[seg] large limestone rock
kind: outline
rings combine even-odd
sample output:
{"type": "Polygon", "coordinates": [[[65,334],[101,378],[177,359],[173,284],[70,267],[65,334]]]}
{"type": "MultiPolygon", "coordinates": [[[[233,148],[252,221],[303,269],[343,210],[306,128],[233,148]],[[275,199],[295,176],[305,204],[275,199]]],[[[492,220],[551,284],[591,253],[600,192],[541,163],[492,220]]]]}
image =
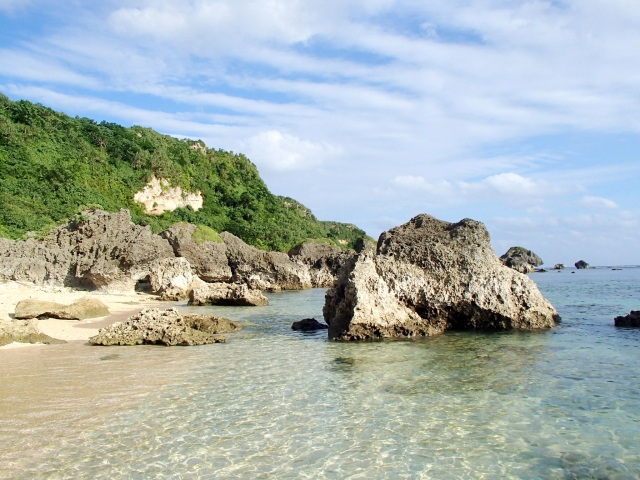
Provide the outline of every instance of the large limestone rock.
{"type": "Polygon", "coordinates": [[[16,319],[30,319],[43,317],[70,320],[82,320],[101,317],[108,316],[110,313],[106,305],[98,299],[85,297],[69,305],[65,305],[52,302],[30,299],[21,300],[16,306],[14,315],[16,319]]]}
{"type": "Polygon", "coordinates": [[[53,344],[66,343],[65,341],[52,338],[38,330],[37,325],[33,320],[17,320],[9,322],[0,321],[0,346],[8,345],[15,342],[22,343],[32,343],[53,344]]]}
{"type": "Polygon", "coordinates": [[[260,290],[251,288],[245,284],[236,284],[214,283],[213,284],[203,283],[191,291],[188,304],[196,306],[213,305],[244,306],[264,306],[268,305],[268,299],[264,296],[260,290]]]}
{"type": "Polygon", "coordinates": [[[162,233],[161,236],[169,241],[177,257],[183,257],[188,260],[192,268],[198,277],[207,282],[226,282],[230,280],[232,276],[232,272],[229,266],[226,253],[227,249],[226,244],[209,241],[198,242],[192,237],[197,227],[194,225],[186,223],[179,223],[174,225],[162,233]]]}
{"type": "Polygon", "coordinates": [[[150,265],[157,259],[174,257],[173,250],[167,241],[154,234],[148,226],[144,227],[133,224],[128,209],[115,213],[109,213],[99,210],[86,211],[67,225],[55,229],[43,239],[32,239],[16,242],[3,242],[0,246],[0,280],[28,281],[37,284],[80,287],[110,292],[133,291],[137,281],[148,276],[150,265]]]}
{"type": "Polygon", "coordinates": [[[353,340],[387,337],[427,336],[454,329],[490,330],[521,329],[540,329],[552,327],[559,318],[555,309],[540,293],[534,282],[527,277],[503,265],[491,247],[489,235],[482,223],[467,218],[453,225],[424,214],[416,217],[406,224],[383,233],[378,242],[377,250],[366,248],[345,265],[335,286],[327,292],[323,311],[325,320],[329,326],[329,337],[334,339],[353,340]]]}
{"type": "Polygon", "coordinates": [[[332,286],[336,279],[338,271],[354,253],[353,251],[344,251],[339,248],[326,243],[306,242],[301,245],[292,249],[288,253],[289,257],[295,262],[305,265],[309,268],[311,283],[314,288],[324,288],[332,286]]]}
{"type": "Polygon", "coordinates": [[[137,281],[149,275],[151,264],[158,259],[174,257],[173,250],[167,241],[154,234],[148,226],[143,227],[133,224],[128,210],[121,210],[117,213],[109,213],[98,210],[83,216],[75,225],[70,225],[75,239],[76,249],[76,258],[74,275],[76,279],[97,289],[110,292],[133,291],[137,281]]]}
{"type": "Polygon", "coordinates": [[[193,273],[190,265],[186,258],[166,258],[155,261],[150,267],[150,271],[149,280],[151,291],[159,295],[161,300],[168,301],[174,301],[188,298],[192,290],[201,286],[205,283],[193,273]]]}
{"type": "Polygon", "coordinates": [[[312,287],[309,270],[306,266],[291,261],[287,254],[279,252],[266,252],[246,244],[239,238],[228,232],[222,232],[220,235],[227,248],[227,258],[233,274],[232,281],[240,283],[245,283],[251,288],[270,291],[307,289],[312,287]]]}
{"type": "Polygon", "coordinates": [[[204,315],[191,315],[181,316],[176,308],[162,309],[145,309],[123,322],[114,324],[99,330],[98,335],[90,339],[90,343],[94,345],[133,345],[152,344],[172,346],[191,346],[225,342],[226,339],[217,334],[240,329],[237,325],[225,319],[204,315]]]}
{"type": "Polygon", "coordinates": [[[500,257],[500,259],[504,265],[524,274],[535,271],[537,266],[538,267],[544,263],[542,259],[530,250],[528,250],[522,247],[511,247],[507,252],[500,257]]]}

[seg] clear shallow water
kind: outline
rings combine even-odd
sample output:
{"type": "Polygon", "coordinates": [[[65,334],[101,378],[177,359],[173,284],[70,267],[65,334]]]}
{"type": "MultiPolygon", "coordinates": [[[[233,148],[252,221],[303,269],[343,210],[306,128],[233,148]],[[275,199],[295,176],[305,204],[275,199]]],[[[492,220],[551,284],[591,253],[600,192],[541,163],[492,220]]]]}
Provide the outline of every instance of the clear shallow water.
{"type": "Polygon", "coordinates": [[[640,477],[640,330],[613,328],[613,317],[640,308],[640,269],[602,270],[550,272],[531,276],[564,317],[559,328],[543,333],[450,333],[429,339],[345,344],[325,341],[325,334],[301,334],[290,331],[292,321],[309,316],[321,317],[323,290],[270,294],[271,306],[256,308],[217,307],[206,310],[241,321],[245,330],[229,337],[227,344],[188,348],[55,346],[0,352],[3,368],[0,378],[0,476],[23,478],[636,478],[640,477]]]}

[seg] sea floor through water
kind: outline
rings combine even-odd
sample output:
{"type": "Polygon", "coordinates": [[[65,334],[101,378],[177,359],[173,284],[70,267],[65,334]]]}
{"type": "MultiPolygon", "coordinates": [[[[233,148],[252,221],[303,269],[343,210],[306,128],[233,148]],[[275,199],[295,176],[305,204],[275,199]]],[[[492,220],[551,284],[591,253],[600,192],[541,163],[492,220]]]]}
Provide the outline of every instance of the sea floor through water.
{"type": "Polygon", "coordinates": [[[325,332],[307,334],[291,331],[291,322],[307,317],[321,318],[324,290],[270,294],[270,307],[180,308],[212,313],[240,321],[245,329],[229,336],[227,344],[182,348],[152,347],[92,347],[78,343],[0,351],[0,478],[106,479],[117,478],[325,478],[329,479],[424,478],[639,478],[640,470],[640,329],[615,329],[612,318],[640,307],[640,267],[614,271],[607,269],[538,273],[531,276],[560,312],[563,322],[549,332],[470,333],[454,332],[427,339],[354,343],[327,342],[325,332]]]}

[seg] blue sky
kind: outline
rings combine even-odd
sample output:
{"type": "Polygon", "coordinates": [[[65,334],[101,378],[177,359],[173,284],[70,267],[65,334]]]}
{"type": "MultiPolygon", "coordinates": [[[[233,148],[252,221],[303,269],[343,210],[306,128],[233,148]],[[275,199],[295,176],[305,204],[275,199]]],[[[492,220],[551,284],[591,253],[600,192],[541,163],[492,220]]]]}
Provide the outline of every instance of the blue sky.
{"type": "Polygon", "coordinates": [[[593,264],[640,264],[639,194],[640,160],[640,3],[629,0],[518,1],[514,0],[286,0],[140,0],[91,2],[76,0],[0,0],[0,90],[13,99],[25,98],[74,115],[151,127],[169,135],[204,139],[208,146],[247,153],[274,194],[291,196],[309,206],[319,218],[356,223],[374,236],[423,212],[452,222],[468,216],[486,223],[498,255],[514,244],[531,248],[550,265],[584,259],[593,264]]]}

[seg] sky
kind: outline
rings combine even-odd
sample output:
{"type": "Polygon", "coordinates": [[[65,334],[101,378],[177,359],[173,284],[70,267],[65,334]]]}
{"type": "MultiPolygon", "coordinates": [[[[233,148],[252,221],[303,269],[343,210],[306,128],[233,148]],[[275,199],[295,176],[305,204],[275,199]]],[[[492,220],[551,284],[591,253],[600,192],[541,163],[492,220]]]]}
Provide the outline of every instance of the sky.
{"type": "Polygon", "coordinates": [[[640,3],[636,0],[170,0],[0,0],[0,91],[13,99],[28,99],[67,113],[129,125],[143,125],[174,136],[201,139],[210,147],[245,153],[257,166],[271,192],[301,200],[320,219],[355,223],[376,239],[381,232],[424,212],[451,222],[470,217],[486,224],[498,256],[516,244],[533,250],[550,266],[584,259],[593,265],[640,264],[640,3]]]}

